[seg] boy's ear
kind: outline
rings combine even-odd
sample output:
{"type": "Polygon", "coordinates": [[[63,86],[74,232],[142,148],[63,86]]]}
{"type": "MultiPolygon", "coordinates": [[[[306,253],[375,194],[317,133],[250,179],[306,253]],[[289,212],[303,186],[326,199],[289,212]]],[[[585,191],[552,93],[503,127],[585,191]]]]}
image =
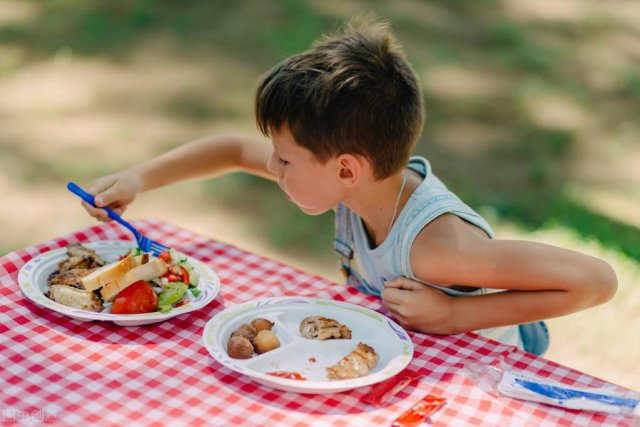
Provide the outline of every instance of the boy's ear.
{"type": "Polygon", "coordinates": [[[348,185],[353,185],[359,182],[366,168],[365,159],[361,156],[350,154],[341,154],[337,159],[340,179],[344,181],[348,185]]]}

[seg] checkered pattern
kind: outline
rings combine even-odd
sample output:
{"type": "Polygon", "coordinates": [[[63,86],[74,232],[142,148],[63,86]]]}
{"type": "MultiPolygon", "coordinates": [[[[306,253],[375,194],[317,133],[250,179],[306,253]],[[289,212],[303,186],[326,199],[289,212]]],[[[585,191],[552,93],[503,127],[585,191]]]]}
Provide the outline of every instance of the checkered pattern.
{"type": "Polygon", "coordinates": [[[203,327],[211,317],[226,307],[260,297],[290,295],[333,299],[361,305],[385,313],[377,299],[265,258],[158,221],[135,221],[137,227],[150,237],[199,259],[211,266],[221,277],[221,292],[213,302],[203,309],[152,325],[126,328],[106,322],[79,322],[34,304],[21,295],[16,276],[22,265],[36,255],[71,243],[113,239],[131,240],[133,236],[115,224],[102,224],[32,247],[14,252],[0,259],[0,405],[4,424],[32,424],[36,422],[65,425],[141,425],[360,426],[390,425],[395,418],[428,392],[447,398],[446,406],[430,418],[434,425],[542,426],[547,425],[587,426],[598,425],[630,425],[630,418],[567,410],[487,394],[460,371],[466,362],[473,359],[490,365],[502,360],[517,369],[525,369],[530,373],[571,384],[602,386],[601,380],[470,333],[444,337],[413,333],[414,359],[408,367],[425,375],[419,383],[399,393],[384,408],[374,408],[360,401],[368,387],[332,395],[304,395],[270,389],[223,367],[209,356],[202,342],[203,327]]]}

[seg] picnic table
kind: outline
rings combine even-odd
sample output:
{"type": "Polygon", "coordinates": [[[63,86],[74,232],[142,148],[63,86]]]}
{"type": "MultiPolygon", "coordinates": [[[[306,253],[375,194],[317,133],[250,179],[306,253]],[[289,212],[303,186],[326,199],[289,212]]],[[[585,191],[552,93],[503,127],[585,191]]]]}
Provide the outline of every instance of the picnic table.
{"type": "Polygon", "coordinates": [[[415,351],[408,369],[424,375],[418,382],[402,390],[382,407],[372,406],[361,401],[370,386],[333,394],[303,394],[278,390],[260,384],[223,366],[211,357],[203,344],[203,328],[211,318],[225,308],[262,297],[283,296],[313,297],[346,302],[388,314],[378,299],[326,279],[158,220],[137,220],[133,224],[150,237],[201,261],[212,268],[220,278],[221,286],[219,295],[204,308],[158,323],[142,326],[124,327],[103,321],[84,322],[75,320],[32,302],[23,295],[18,284],[19,270],[31,259],[47,251],[72,244],[106,240],[133,240],[128,231],[113,223],[103,223],[3,256],[0,260],[0,404],[3,425],[26,425],[43,424],[57,425],[144,426],[148,425],[293,426],[386,426],[428,393],[446,398],[447,404],[429,418],[432,425],[544,426],[548,425],[587,426],[597,425],[620,426],[632,424],[631,417],[565,409],[491,394],[466,374],[464,368],[469,361],[492,365],[499,361],[514,369],[569,385],[600,387],[607,385],[614,391],[626,392],[622,387],[472,333],[443,336],[409,332],[415,351]]]}

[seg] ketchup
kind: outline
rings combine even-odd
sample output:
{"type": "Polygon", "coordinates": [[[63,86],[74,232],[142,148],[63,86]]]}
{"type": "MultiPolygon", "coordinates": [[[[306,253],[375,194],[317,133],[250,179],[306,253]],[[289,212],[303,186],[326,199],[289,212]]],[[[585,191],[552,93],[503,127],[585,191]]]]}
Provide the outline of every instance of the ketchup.
{"type": "Polygon", "coordinates": [[[266,374],[270,375],[283,378],[297,380],[306,380],[306,378],[299,373],[295,372],[290,372],[278,371],[276,372],[269,372],[266,374]]]}

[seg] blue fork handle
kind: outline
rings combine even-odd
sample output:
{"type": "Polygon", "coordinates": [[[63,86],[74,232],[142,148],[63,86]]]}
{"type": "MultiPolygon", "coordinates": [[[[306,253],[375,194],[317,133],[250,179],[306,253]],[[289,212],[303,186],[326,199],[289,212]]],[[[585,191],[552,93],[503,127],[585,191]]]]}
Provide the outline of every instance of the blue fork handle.
{"type": "Polygon", "coordinates": [[[72,182],[67,182],[67,189],[73,193],[92,206],[100,209],[104,209],[107,213],[109,217],[116,221],[127,228],[137,236],[138,232],[134,227],[124,220],[116,213],[108,207],[97,207],[95,203],[94,196],[84,190],[76,184],[72,182]]]}

